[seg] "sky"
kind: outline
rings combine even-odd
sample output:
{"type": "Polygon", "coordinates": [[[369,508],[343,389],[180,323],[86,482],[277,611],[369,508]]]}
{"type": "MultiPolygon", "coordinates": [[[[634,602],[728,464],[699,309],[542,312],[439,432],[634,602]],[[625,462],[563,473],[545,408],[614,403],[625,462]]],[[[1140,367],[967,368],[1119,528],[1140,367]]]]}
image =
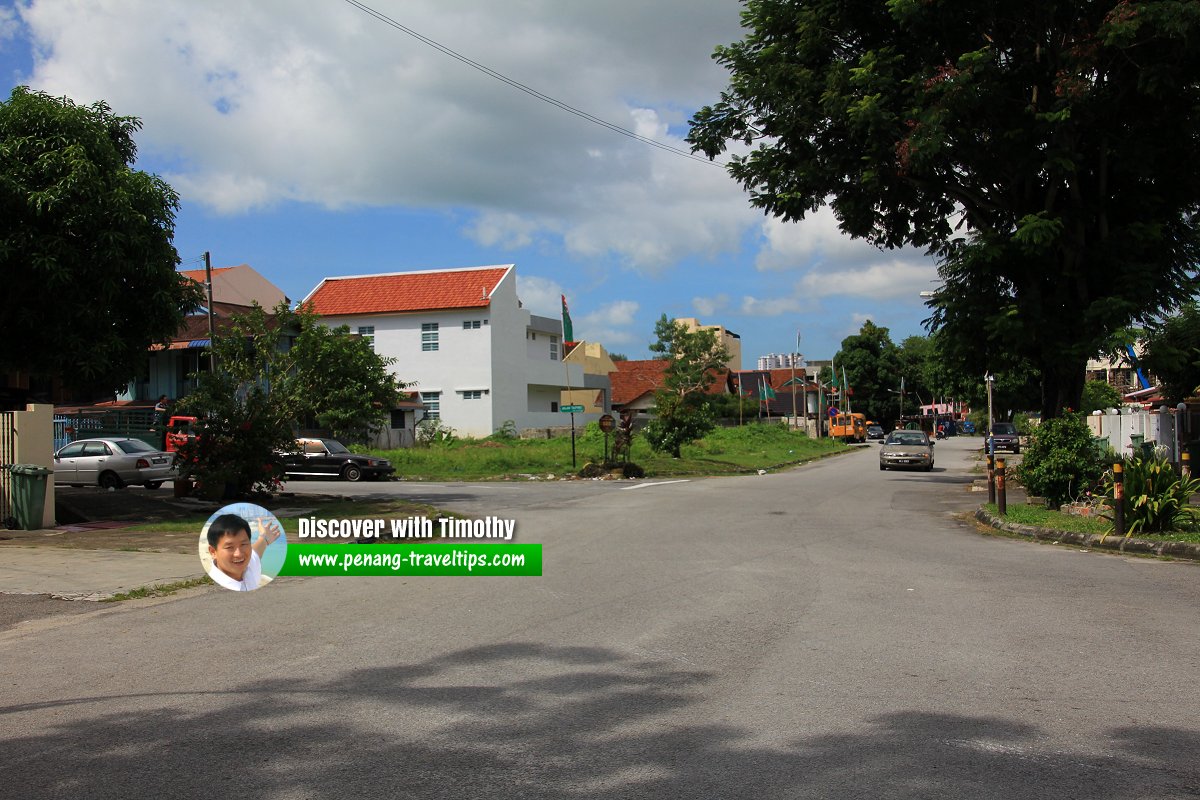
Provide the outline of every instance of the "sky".
{"type": "Polygon", "coordinates": [[[314,0],[310,2],[222,0],[0,0],[0,90],[25,85],[84,104],[104,101],[118,114],[142,119],[137,167],[165,178],[181,196],[174,241],[185,268],[199,267],[207,250],[215,267],[248,264],[298,302],[325,277],[515,263],[522,303],[537,315],[558,316],[566,295],[576,337],[636,359],[647,358],[655,322],[664,314],[724,326],[741,337],[743,368],[754,368],[758,356],[799,350],[807,359],[828,359],[867,319],[890,329],[893,342],[920,333],[928,311],[918,293],[938,286],[934,262],[917,250],[882,251],[843,235],[826,207],[798,224],[764,217],[721,166],[681,154],[691,114],[718,99],[729,75],[710,58],[716,46],[741,40],[740,5],[732,0],[506,0],[314,0]],[[656,147],[532,96],[512,83],[668,148],[656,147]]]}

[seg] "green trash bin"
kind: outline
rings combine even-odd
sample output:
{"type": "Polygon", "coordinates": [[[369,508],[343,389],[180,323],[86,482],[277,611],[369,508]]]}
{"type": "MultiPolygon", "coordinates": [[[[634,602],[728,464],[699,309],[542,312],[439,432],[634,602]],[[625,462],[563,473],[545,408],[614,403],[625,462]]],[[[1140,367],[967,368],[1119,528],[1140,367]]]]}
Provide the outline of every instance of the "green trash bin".
{"type": "Polygon", "coordinates": [[[10,467],[12,476],[13,512],[19,527],[24,530],[35,530],[41,528],[48,476],[54,474],[52,470],[37,465],[17,464],[10,467]]]}

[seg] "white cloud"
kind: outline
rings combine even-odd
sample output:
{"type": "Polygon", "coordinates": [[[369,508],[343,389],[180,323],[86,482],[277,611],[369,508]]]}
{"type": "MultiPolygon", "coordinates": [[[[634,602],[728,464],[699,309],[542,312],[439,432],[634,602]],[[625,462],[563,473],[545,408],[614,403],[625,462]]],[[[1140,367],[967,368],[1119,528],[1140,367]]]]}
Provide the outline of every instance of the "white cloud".
{"type": "MultiPolygon", "coordinates": [[[[735,248],[758,215],[723,169],[664,152],[591,124],[496,81],[341,2],[306,6],[303,14],[285,0],[187,2],[183,0],[35,0],[21,10],[38,55],[32,85],[85,103],[103,99],[119,113],[140,116],[146,125],[137,140],[189,202],[230,214],[291,200],[333,208],[373,206],[474,210],[481,216],[468,232],[485,246],[525,247],[541,236],[561,237],[569,254],[584,259],[615,254],[630,268],[651,272],[688,255],[710,255],[735,248]]],[[[396,21],[530,87],[622,127],[685,149],[681,137],[688,110],[716,99],[728,76],[709,58],[714,46],[741,38],[737,6],[726,0],[613,1],[603,4],[563,4],[553,0],[528,0],[515,15],[506,3],[376,0],[373,6],[396,21]]]]}
{"type": "Polygon", "coordinates": [[[937,279],[937,271],[932,262],[894,259],[864,267],[824,272],[808,272],[796,287],[803,295],[815,298],[838,296],[862,297],[878,300],[899,298],[919,302],[919,292],[930,288],[937,279]]]}
{"type": "Polygon", "coordinates": [[[702,317],[709,317],[715,315],[724,311],[729,305],[730,300],[727,294],[722,293],[710,298],[700,297],[694,297],[692,300],[693,309],[702,317]]]}
{"type": "Polygon", "coordinates": [[[20,29],[21,24],[15,10],[11,8],[4,8],[0,7],[0,43],[14,39],[20,29]]]}
{"type": "Polygon", "coordinates": [[[577,338],[601,343],[610,349],[615,345],[624,345],[644,341],[647,337],[635,329],[636,315],[640,308],[639,302],[628,300],[623,300],[609,303],[572,321],[577,338]]]}
{"type": "Polygon", "coordinates": [[[742,300],[740,311],[743,315],[754,317],[768,317],[779,316],[783,314],[799,312],[806,308],[806,304],[796,297],[785,297],[761,299],[746,295],[742,300]]]}
{"type": "Polygon", "coordinates": [[[521,275],[518,268],[517,283],[518,296],[524,308],[537,315],[553,317],[558,317],[561,313],[561,302],[565,291],[561,285],[552,280],[536,276],[521,275]]]}

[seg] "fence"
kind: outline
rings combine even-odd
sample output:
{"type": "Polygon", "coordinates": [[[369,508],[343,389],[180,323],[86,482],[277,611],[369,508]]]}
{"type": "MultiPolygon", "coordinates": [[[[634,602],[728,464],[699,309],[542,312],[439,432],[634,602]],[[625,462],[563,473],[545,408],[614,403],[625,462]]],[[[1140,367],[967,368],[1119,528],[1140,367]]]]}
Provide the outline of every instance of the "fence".
{"type": "Polygon", "coordinates": [[[1143,443],[1152,443],[1159,447],[1165,448],[1168,459],[1175,460],[1175,417],[1173,413],[1140,410],[1131,412],[1127,411],[1117,414],[1094,414],[1087,417],[1088,425],[1094,435],[1108,443],[1118,455],[1131,455],[1143,443]]]}
{"type": "Polygon", "coordinates": [[[118,409],[114,410],[93,411],[67,415],[55,415],[54,420],[54,445],[55,451],[72,441],[85,438],[108,437],[136,438],[158,449],[163,443],[161,430],[155,430],[157,421],[154,409],[118,409]]]}

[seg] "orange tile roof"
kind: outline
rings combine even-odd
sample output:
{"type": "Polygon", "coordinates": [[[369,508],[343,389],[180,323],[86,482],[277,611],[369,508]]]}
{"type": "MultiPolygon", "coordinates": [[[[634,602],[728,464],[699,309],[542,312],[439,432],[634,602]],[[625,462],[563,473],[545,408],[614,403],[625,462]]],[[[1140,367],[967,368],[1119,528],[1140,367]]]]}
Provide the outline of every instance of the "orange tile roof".
{"type": "MultiPolygon", "coordinates": [[[[612,390],[612,403],[616,406],[622,406],[635,401],[647,393],[652,393],[663,387],[665,371],[668,363],[666,359],[634,361],[622,360],[614,361],[618,371],[608,373],[612,390]]],[[[706,390],[706,394],[717,395],[724,394],[727,388],[728,372],[715,370],[710,373],[714,379],[706,390]]]]}
{"type": "Polygon", "coordinates": [[[305,299],[304,304],[311,304],[315,313],[328,316],[336,315],[405,312],[459,308],[485,308],[489,306],[491,293],[512,266],[503,266],[335,278],[327,278],[305,299]]]}
{"type": "Polygon", "coordinates": [[[636,400],[647,393],[656,391],[663,384],[663,377],[667,364],[667,360],[643,360],[637,361],[619,360],[614,362],[617,368],[615,372],[609,373],[612,393],[612,403],[617,406],[623,406],[636,400]]]}

